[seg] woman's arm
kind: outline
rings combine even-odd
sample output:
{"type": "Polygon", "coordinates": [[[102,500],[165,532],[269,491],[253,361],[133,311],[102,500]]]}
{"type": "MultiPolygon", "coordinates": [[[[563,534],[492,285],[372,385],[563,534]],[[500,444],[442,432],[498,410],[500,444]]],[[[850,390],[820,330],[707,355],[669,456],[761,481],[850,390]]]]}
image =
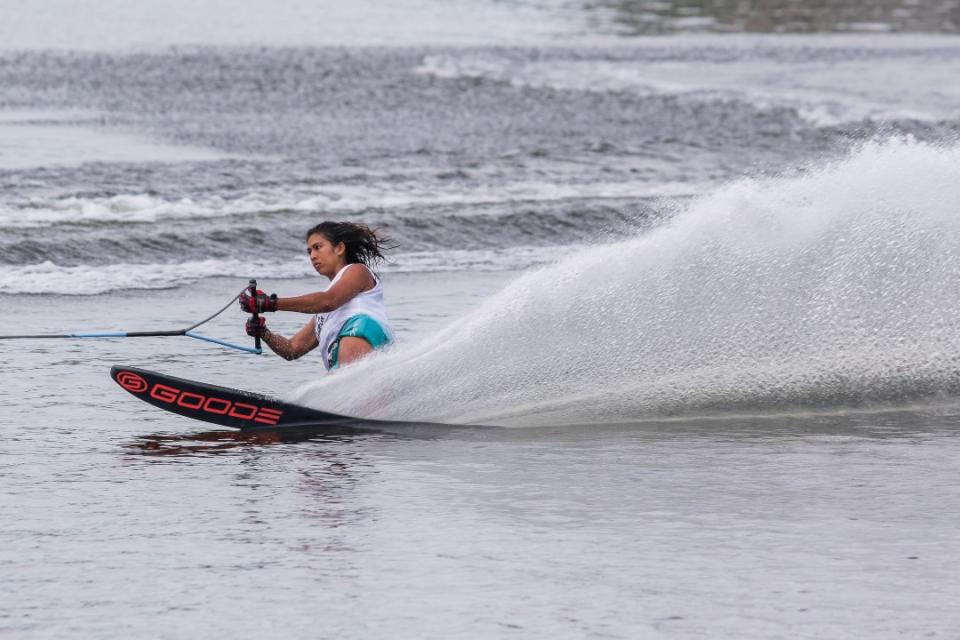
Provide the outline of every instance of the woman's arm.
{"type": "Polygon", "coordinates": [[[349,266],[338,282],[326,291],[307,294],[301,296],[282,298],[277,298],[277,310],[307,313],[324,313],[335,309],[343,305],[358,294],[375,287],[375,280],[368,268],[349,266]]]}
{"type": "Polygon", "coordinates": [[[264,342],[276,353],[286,360],[292,360],[297,359],[317,347],[319,344],[314,331],[315,320],[311,318],[292,338],[288,339],[280,335],[272,333],[268,328],[263,335],[264,342]]]}

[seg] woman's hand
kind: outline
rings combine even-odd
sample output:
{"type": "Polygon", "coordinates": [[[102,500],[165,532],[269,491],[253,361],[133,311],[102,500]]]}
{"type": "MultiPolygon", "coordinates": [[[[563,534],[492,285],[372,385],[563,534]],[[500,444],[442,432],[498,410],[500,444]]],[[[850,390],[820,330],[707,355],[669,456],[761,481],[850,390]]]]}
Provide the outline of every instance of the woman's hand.
{"type": "Polygon", "coordinates": [[[248,319],[246,323],[245,328],[247,335],[256,338],[264,338],[267,332],[266,321],[262,316],[255,319],[253,318],[248,319]]]}
{"type": "Polygon", "coordinates": [[[245,290],[239,295],[239,303],[242,310],[248,313],[256,313],[273,312],[277,310],[278,300],[276,294],[267,295],[263,290],[257,290],[255,297],[250,295],[249,291],[245,290]]]}

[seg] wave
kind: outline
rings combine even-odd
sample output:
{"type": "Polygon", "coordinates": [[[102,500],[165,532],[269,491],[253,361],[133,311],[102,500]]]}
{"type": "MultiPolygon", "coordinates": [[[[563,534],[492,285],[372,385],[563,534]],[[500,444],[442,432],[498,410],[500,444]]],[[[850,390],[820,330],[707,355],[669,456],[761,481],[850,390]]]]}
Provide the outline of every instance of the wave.
{"type": "Polygon", "coordinates": [[[955,315],[960,299],[960,222],[955,207],[960,198],[960,150],[899,139],[865,144],[844,159],[809,169],[801,176],[740,180],[697,199],[667,224],[626,241],[587,248],[563,260],[521,276],[471,314],[421,342],[400,346],[300,388],[291,395],[297,401],[336,412],[380,418],[508,425],[625,422],[646,417],[847,406],[908,401],[913,398],[960,394],[960,343],[955,315]]]}
{"type": "Polygon", "coordinates": [[[626,58],[603,51],[594,56],[521,58],[506,53],[474,51],[426,55],[416,72],[438,78],[482,80],[506,83],[516,87],[548,88],[562,91],[627,92],[643,96],[675,97],[695,104],[740,102],[760,111],[788,110],[815,127],[829,127],[865,121],[884,122],[907,120],[934,122],[960,119],[960,94],[951,82],[960,56],[957,46],[943,47],[943,42],[906,49],[895,39],[886,46],[879,42],[851,49],[802,49],[798,56],[795,43],[777,46],[768,41],[762,48],[722,45],[705,58],[695,49],[685,51],[668,39],[660,49],[638,48],[635,55],[626,58]]]}
{"type": "Polygon", "coordinates": [[[312,213],[348,214],[375,210],[400,211],[415,207],[434,206],[463,206],[463,215],[470,215],[470,205],[587,200],[654,198],[688,196],[700,192],[705,186],[687,183],[595,182],[580,184],[530,181],[495,185],[422,186],[413,184],[327,185],[300,191],[287,189],[249,194],[231,199],[214,196],[198,199],[186,198],[167,200],[147,194],[125,194],[101,197],[32,198],[24,202],[0,203],[0,228],[14,229],[43,228],[65,225],[93,225],[233,218],[256,214],[312,213]]]}
{"type": "MultiPolygon", "coordinates": [[[[240,289],[251,276],[262,282],[268,278],[281,279],[318,277],[305,258],[294,261],[284,262],[228,260],[215,259],[169,263],[138,264],[124,263],[94,266],[61,266],[49,261],[28,265],[0,265],[0,289],[7,294],[52,295],[97,295],[121,290],[142,289],[164,289],[184,286],[209,278],[236,278],[240,289]]],[[[465,271],[506,271],[519,270],[552,261],[558,253],[574,250],[578,247],[515,247],[507,249],[443,250],[419,251],[398,253],[379,271],[386,273],[465,271]]]]}
{"type": "MultiPolygon", "coordinates": [[[[344,217],[380,228],[388,237],[397,261],[394,266],[422,264],[429,269],[430,256],[443,256],[455,269],[488,263],[488,254],[514,265],[536,263],[527,259],[528,254],[585,242],[600,235],[631,234],[639,227],[653,224],[670,211],[672,201],[584,201],[473,206],[468,210],[455,206],[351,214],[344,217]]],[[[175,266],[208,261],[254,265],[269,257],[275,262],[291,260],[303,253],[303,233],[318,221],[314,211],[297,214],[253,214],[244,217],[183,223],[175,220],[153,223],[147,226],[104,224],[87,227],[57,226],[38,233],[30,229],[9,230],[0,237],[0,265],[6,264],[10,274],[30,275],[37,265],[49,264],[64,268],[101,269],[105,272],[160,264],[175,266]]]]}

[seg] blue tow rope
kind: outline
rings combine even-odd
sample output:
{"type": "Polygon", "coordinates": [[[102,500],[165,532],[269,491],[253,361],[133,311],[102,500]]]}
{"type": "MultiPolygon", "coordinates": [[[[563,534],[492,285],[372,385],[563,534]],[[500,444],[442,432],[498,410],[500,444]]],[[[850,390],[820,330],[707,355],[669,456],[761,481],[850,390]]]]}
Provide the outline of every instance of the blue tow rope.
{"type": "MultiPolygon", "coordinates": [[[[239,292],[222,308],[214,314],[203,320],[184,329],[160,331],[121,331],[99,332],[77,332],[62,334],[5,335],[0,336],[0,340],[9,339],[51,339],[82,338],[116,338],[184,336],[216,344],[248,353],[261,355],[260,340],[256,339],[256,346],[251,348],[215,338],[194,333],[194,329],[208,322],[224,312],[240,297],[239,292]]],[[[256,292],[256,285],[255,280],[251,280],[251,286],[256,292]]]]}

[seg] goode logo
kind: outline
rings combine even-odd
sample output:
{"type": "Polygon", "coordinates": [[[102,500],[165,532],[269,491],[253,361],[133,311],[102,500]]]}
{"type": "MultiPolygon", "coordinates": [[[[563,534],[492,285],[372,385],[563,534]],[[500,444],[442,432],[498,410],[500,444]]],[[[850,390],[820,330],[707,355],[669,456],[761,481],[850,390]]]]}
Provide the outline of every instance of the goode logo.
{"type": "Polygon", "coordinates": [[[118,373],[116,380],[126,390],[135,394],[144,393],[149,387],[149,396],[158,401],[192,410],[198,410],[217,415],[225,415],[242,420],[249,420],[270,425],[277,424],[283,411],[246,403],[187,391],[156,382],[151,389],[149,383],[141,376],[128,370],[118,373]]]}
{"type": "Polygon", "coordinates": [[[140,393],[147,389],[147,383],[145,379],[139,375],[128,371],[123,371],[118,374],[117,381],[122,387],[132,393],[140,393]]]}

